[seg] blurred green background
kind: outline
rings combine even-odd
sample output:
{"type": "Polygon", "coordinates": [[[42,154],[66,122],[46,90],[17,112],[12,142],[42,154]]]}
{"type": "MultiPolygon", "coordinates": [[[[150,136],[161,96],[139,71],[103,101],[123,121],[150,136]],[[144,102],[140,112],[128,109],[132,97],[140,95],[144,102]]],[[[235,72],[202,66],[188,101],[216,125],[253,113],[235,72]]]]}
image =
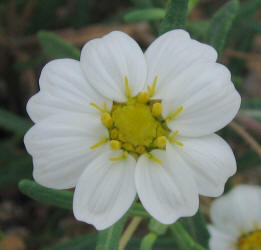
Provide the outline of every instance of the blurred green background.
{"type": "MultiPolygon", "coordinates": [[[[43,249],[47,250],[62,249],[94,249],[97,235],[93,227],[75,220],[70,209],[72,193],[58,193],[65,202],[57,206],[57,201],[48,199],[48,191],[28,180],[32,180],[32,159],[25,151],[23,143],[23,135],[33,125],[26,113],[26,103],[30,97],[38,91],[38,79],[42,66],[52,59],[68,57],[78,59],[81,47],[89,40],[103,35],[113,30],[121,30],[133,37],[144,50],[159,35],[168,2],[163,0],[99,0],[0,0],[0,164],[0,249],[43,249]]],[[[261,0],[240,1],[240,7],[234,1],[216,0],[190,0],[188,18],[185,27],[193,38],[212,45],[219,51],[219,62],[228,66],[232,73],[233,82],[243,98],[241,109],[234,122],[219,132],[230,144],[237,158],[239,172],[227,182],[226,190],[239,183],[261,184],[261,149],[259,145],[261,135],[261,0]]],[[[148,232],[146,219],[144,220],[126,249],[138,249],[142,238],[148,232]]],[[[153,249],[175,249],[175,239],[166,233],[161,240],[160,236],[153,249]]],[[[197,214],[195,218],[180,220],[184,226],[195,239],[199,241],[194,223],[201,214],[197,214]]],[[[202,215],[208,222],[208,210],[211,198],[201,198],[202,215]]]]}

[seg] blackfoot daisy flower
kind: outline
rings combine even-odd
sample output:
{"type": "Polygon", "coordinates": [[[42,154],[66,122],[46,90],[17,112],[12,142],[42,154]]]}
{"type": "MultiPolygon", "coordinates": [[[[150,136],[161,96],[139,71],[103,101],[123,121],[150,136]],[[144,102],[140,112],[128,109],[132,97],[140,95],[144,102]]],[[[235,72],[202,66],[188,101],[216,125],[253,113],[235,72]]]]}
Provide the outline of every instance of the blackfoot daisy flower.
{"type": "Polygon", "coordinates": [[[45,66],[40,77],[40,91],[29,100],[27,107],[28,113],[35,124],[25,136],[25,144],[28,151],[33,157],[34,168],[33,175],[36,181],[45,186],[60,189],[76,187],[74,195],[73,208],[74,214],[77,219],[93,224],[97,229],[103,229],[112,225],[126,212],[133,202],[137,193],[146,210],[159,221],[166,224],[172,223],[180,217],[193,215],[198,210],[198,195],[217,196],[222,193],[227,178],[235,173],[236,165],[233,153],[224,140],[214,133],[230,122],[236,114],[240,105],[240,97],[232,82],[230,73],[225,66],[216,63],[217,53],[212,47],[193,40],[185,30],[173,30],[161,36],[154,41],[144,54],[135,41],[122,32],[113,32],[101,38],[89,41],[82,50],[80,61],[69,59],[61,59],[52,61],[45,66]]]}
{"type": "Polygon", "coordinates": [[[261,250],[261,188],[257,186],[243,185],[239,185],[226,195],[214,201],[211,207],[210,213],[213,224],[209,229],[211,234],[210,243],[210,250],[261,250]]]}

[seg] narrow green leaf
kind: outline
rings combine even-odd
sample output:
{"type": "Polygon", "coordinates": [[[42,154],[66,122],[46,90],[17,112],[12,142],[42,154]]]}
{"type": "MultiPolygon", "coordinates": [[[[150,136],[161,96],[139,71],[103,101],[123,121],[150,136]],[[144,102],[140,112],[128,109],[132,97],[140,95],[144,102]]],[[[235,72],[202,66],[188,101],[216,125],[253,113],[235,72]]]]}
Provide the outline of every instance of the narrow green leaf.
{"type": "Polygon", "coordinates": [[[171,229],[173,236],[176,240],[177,244],[178,245],[180,249],[189,250],[206,250],[206,249],[194,241],[193,239],[184,228],[180,222],[176,222],[176,223],[171,225],[169,228],[171,229]]]}
{"type": "Polygon", "coordinates": [[[169,0],[168,9],[167,7],[166,15],[162,22],[159,33],[162,34],[173,29],[184,28],[185,26],[187,14],[188,4],[188,0],[169,0]]]}
{"type": "Polygon", "coordinates": [[[49,188],[44,187],[37,183],[33,181],[29,180],[23,180],[21,181],[20,181],[18,186],[21,192],[33,199],[38,201],[66,209],[72,209],[72,206],[73,192],[67,191],[56,190],[49,188]]]}
{"type": "Polygon", "coordinates": [[[131,216],[137,216],[145,218],[151,218],[151,217],[147,211],[146,212],[142,205],[138,203],[134,203],[130,209],[128,213],[131,216]]]}
{"type": "Polygon", "coordinates": [[[32,122],[19,116],[4,109],[0,108],[0,127],[3,128],[8,131],[12,132],[17,136],[23,136],[28,129],[32,126],[32,122]]]}
{"type": "Polygon", "coordinates": [[[99,231],[98,236],[98,241],[96,246],[96,250],[107,250],[118,249],[119,245],[120,236],[124,226],[127,216],[122,217],[119,221],[109,228],[105,230],[101,231],[99,231]]]}
{"type": "Polygon", "coordinates": [[[8,161],[3,167],[0,167],[0,188],[4,188],[9,186],[11,185],[15,185],[22,179],[27,178],[31,178],[32,176],[32,162],[30,157],[28,156],[19,156],[19,157],[12,158],[14,159],[8,161]]]}
{"type": "Polygon", "coordinates": [[[209,233],[207,229],[206,221],[205,220],[199,209],[198,212],[192,217],[182,218],[180,221],[184,227],[196,242],[207,248],[208,247],[209,233]]]}
{"type": "Polygon", "coordinates": [[[186,25],[186,28],[194,39],[200,40],[203,41],[205,39],[206,33],[208,29],[209,25],[209,22],[207,21],[188,21],[186,25]]]}
{"type": "Polygon", "coordinates": [[[158,237],[159,236],[155,233],[151,232],[149,233],[144,237],[143,238],[141,242],[140,250],[151,250],[154,244],[158,237]]]}
{"type": "Polygon", "coordinates": [[[261,164],[261,157],[254,151],[249,151],[237,159],[238,172],[239,172],[255,167],[259,167],[261,164]]]}
{"type": "Polygon", "coordinates": [[[222,53],[226,40],[229,31],[230,31],[234,18],[235,18],[239,8],[239,4],[238,0],[231,0],[222,7],[214,16],[211,22],[208,30],[206,39],[207,43],[213,46],[217,51],[219,55],[222,53]]]}
{"type": "Polygon", "coordinates": [[[51,58],[68,58],[79,59],[80,55],[80,51],[75,47],[71,45],[52,32],[41,31],[37,33],[37,37],[46,55],[50,57],[51,58]]]}
{"type": "Polygon", "coordinates": [[[156,233],[157,235],[161,235],[165,234],[168,228],[168,226],[160,223],[154,219],[152,218],[151,217],[150,222],[148,227],[150,231],[156,233]]]}
{"type": "Polygon", "coordinates": [[[158,8],[152,8],[148,9],[143,9],[132,11],[128,13],[124,16],[124,21],[127,22],[138,22],[145,21],[160,20],[164,18],[166,12],[164,9],[158,8]]]}
{"type": "Polygon", "coordinates": [[[191,13],[191,12],[195,7],[198,3],[200,1],[198,0],[189,0],[188,5],[188,14],[191,13]]]}
{"type": "Polygon", "coordinates": [[[153,7],[151,6],[153,5],[151,1],[152,0],[131,0],[132,4],[136,7],[140,9],[147,8],[153,7]]]}
{"type": "Polygon", "coordinates": [[[96,234],[91,233],[84,236],[80,236],[71,240],[65,242],[59,243],[53,246],[45,247],[41,250],[79,250],[94,249],[96,240],[97,238],[96,234]]]}

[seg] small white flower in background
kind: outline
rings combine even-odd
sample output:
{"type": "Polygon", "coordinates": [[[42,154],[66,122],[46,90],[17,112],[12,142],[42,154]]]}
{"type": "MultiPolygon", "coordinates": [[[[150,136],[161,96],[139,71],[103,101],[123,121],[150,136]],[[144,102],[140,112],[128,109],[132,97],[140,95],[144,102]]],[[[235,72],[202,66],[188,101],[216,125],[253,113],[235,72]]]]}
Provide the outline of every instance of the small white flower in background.
{"type": "Polygon", "coordinates": [[[210,214],[213,225],[208,227],[211,234],[210,243],[210,250],[261,250],[261,188],[257,186],[243,185],[239,185],[227,194],[213,202],[210,210],[210,214]]]}
{"type": "Polygon", "coordinates": [[[126,213],[133,202],[137,193],[146,210],[157,220],[165,224],[174,223],[180,216],[191,216],[197,211],[199,204],[198,195],[218,196],[222,193],[226,180],[237,171],[235,158],[228,144],[214,132],[222,128],[232,120],[238,111],[241,99],[231,80],[231,74],[225,66],[216,63],[218,53],[211,47],[193,40],[185,30],[174,30],[164,34],[154,41],[144,54],[136,42],[126,34],[116,31],[101,38],[89,41],[82,50],[80,61],[69,59],[61,59],[52,61],[45,66],[40,77],[40,91],[29,100],[27,110],[32,120],[36,123],[25,136],[25,144],[28,151],[33,157],[34,168],[33,175],[36,181],[45,186],[58,189],[64,189],[76,186],[73,204],[74,215],[79,220],[92,224],[98,229],[104,229],[110,226],[126,213]]]}

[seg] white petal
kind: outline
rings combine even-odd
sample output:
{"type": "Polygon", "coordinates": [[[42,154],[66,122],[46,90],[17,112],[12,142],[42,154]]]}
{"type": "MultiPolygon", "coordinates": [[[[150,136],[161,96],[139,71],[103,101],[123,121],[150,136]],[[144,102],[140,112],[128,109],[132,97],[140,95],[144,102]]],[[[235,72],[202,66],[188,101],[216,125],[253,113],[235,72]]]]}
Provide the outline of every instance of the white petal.
{"type": "Polygon", "coordinates": [[[205,44],[199,42],[190,38],[189,34],[185,30],[176,29],[178,30],[173,30],[166,33],[157,38],[149,47],[145,53],[148,69],[147,84],[151,84],[153,80],[156,75],[158,76],[157,89],[159,90],[170,82],[180,74],[185,71],[191,65],[203,61],[215,62],[217,58],[217,54],[214,48],[205,44]]]}
{"type": "Polygon", "coordinates": [[[167,117],[180,107],[182,106],[183,110],[173,119],[167,124],[173,131],[178,130],[180,135],[196,137],[199,136],[211,134],[227,125],[235,116],[240,106],[241,99],[232,82],[231,81],[231,75],[225,66],[215,63],[205,63],[201,62],[193,65],[186,70],[157,93],[157,98],[162,99],[163,111],[164,117],[167,117]]]}
{"type": "Polygon", "coordinates": [[[106,152],[90,163],[80,178],[75,190],[73,204],[73,211],[76,218],[81,221],[94,225],[98,230],[102,230],[108,228],[122,217],[126,212],[134,201],[136,193],[134,178],[134,174],[136,161],[132,156],[128,156],[125,160],[117,161],[111,161],[108,159],[117,155],[122,154],[122,151],[118,151],[114,152],[106,152]]]}
{"type": "Polygon", "coordinates": [[[208,229],[210,233],[211,236],[210,237],[209,244],[210,250],[237,250],[236,247],[237,239],[228,234],[224,232],[220,231],[214,227],[213,226],[209,226],[208,229]]]}
{"type": "Polygon", "coordinates": [[[169,224],[173,223],[182,216],[192,216],[198,210],[198,194],[196,185],[185,164],[177,153],[174,151],[167,153],[162,150],[155,150],[151,152],[153,155],[162,161],[162,165],[153,161],[154,160],[149,159],[143,155],[138,160],[135,176],[136,187],[140,199],[144,207],[155,219],[164,224],[169,224]]]}
{"type": "Polygon", "coordinates": [[[81,57],[81,64],[82,68],[85,73],[88,80],[96,90],[100,92],[103,95],[113,100],[119,101],[121,102],[126,101],[124,77],[126,76],[129,81],[129,86],[131,91],[131,95],[134,96],[143,89],[145,83],[147,70],[144,56],[142,51],[135,41],[123,32],[115,31],[101,38],[92,40],[86,43],[86,44],[82,50],[81,57]]]}
{"type": "Polygon", "coordinates": [[[215,200],[212,204],[210,211],[211,220],[214,224],[219,230],[230,234],[239,237],[241,233],[245,233],[253,231],[257,228],[261,228],[261,188],[256,186],[243,185],[239,185],[226,195],[220,198],[215,200]]]}
{"type": "Polygon", "coordinates": [[[95,91],[85,78],[81,69],[79,61],[71,59],[58,59],[50,62],[43,68],[39,81],[40,85],[40,91],[30,99],[27,105],[27,111],[31,119],[35,122],[39,121],[51,115],[65,112],[82,113],[99,113],[95,108],[90,105],[90,102],[94,102],[99,105],[103,105],[106,101],[109,108],[111,104],[109,100],[103,97],[95,91]]]}
{"type": "Polygon", "coordinates": [[[96,157],[105,150],[103,146],[91,150],[90,147],[100,141],[102,136],[108,137],[108,132],[106,128],[102,126],[100,121],[97,117],[90,114],[86,115],[75,114],[75,115],[63,113],[63,115],[51,116],[33,126],[25,135],[24,141],[27,151],[32,155],[34,166],[33,175],[35,180],[42,185],[53,188],[61,189],[70,188],[75,186],[79,177],[90,161],[96,157]]]}
{"type": "Polygon", "coordinates": [[[184,144],[182,147],[177,145],[173,144],[172,145],[180,154],[184,161],[186,161],[192,172],[197,184],[199,192],[202,195],[215,197],[221,195],[223,192],[225,183],[229,177],[236,173],[236,161],[233,153],[230,147],[222,138],[215,134],[212,135],[195,138],[183,137],[177,137],[176,139],[184,144]]]}

